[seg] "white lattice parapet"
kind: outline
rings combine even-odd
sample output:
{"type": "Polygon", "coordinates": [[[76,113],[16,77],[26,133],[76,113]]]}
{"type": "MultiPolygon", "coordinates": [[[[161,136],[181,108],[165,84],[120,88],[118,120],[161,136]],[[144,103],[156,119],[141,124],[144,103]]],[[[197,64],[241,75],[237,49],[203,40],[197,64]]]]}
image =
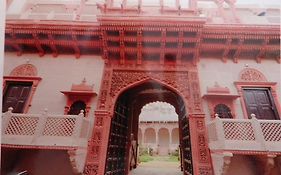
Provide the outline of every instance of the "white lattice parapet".
{"type": "Polygon", "coordinates": [[[209,141],[210,149],[213,150],[235,150],[258,151],[277,152],[281,152],[281,120],[257,120],[256,118],[248,119],[220,119],[218,117],[208,124],[209,141]]]}
{"type": "Polygon", "coordinates": [[[42,114],[22,114],[12,113],[11,109],[2,115],[2,144],[18,145],[25,146],[43,146],[48,147],[52,146],[59,147],[86,147],[89,133],[90,123],[88,119],[83,117],[83,113],[76,115],[49,115],[46,111],[42,114]]]}

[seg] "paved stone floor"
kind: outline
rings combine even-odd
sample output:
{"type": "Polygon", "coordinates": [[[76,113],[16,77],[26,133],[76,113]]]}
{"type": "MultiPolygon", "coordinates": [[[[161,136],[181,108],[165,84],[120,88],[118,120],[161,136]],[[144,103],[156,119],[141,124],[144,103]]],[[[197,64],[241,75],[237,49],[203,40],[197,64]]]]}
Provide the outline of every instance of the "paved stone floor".
{"type": "Polygon", "coordinates": [[[140,163],[136,169],[131,172],[131,175],[181,175],[183,174],[180,169],[179,164],[179,162],[172,162],[157,160],[156,160],[148,162],[140,163]]]}

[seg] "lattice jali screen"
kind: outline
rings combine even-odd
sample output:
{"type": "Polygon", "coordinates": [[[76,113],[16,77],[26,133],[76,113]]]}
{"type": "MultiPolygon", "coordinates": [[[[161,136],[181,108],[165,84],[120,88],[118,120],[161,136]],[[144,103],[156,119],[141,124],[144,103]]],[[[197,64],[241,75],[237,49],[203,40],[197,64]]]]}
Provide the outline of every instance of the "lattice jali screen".
{"type": "Polygon", "coordinates": [[[253,128],[250,122],[236,122],[238,121],[233,122],[227,121],[223,121],[224,134],[226,139],[231,140],[244,140],[248,141],[255,140],[255,138],[253,128]]]}
{"type": "Polygon", "coordinates": [[[43,133],[43,135],[48,136],[72,136],[74,127],[75,125],[76,119],[74,118],[62,118],[48,117],[43,133]]]}
{"type": "Polygon", "coordinates": [[[20,116],[19,116],[12,116],[7,127],[5,131],[5,134],[10,135],[31,135],[35,134],[35,129],[36,131],[37,124],[39,120],[39,117],[20,116]]]}
{"type": "Polygon", "coordinates": [[[262,129],[263,134],[265,141],[281,141],[281,123],[262,122],[261,121],[260,125],[262,129]]]}
{"type": "Polygon", "coordinates": [[[216,123],[214,122],[208,125],[209,139],[211,141],[217,141],[218,139],[216,127],[216,123]]]}

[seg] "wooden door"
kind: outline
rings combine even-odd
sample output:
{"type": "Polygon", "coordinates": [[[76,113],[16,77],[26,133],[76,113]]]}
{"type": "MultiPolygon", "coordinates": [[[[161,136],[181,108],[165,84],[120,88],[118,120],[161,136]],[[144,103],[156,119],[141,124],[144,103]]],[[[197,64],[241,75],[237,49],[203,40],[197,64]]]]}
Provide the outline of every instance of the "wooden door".
{"type": "Polygon", "coordinates": [[[278,119],[278,114],[272,97],[269,89],[265,88],[259,88],[255,89],[243,89],[244,97],[248,114],[249,117],[253,112],[256,116],[256,118],[261,119],[274,120],[278,119]]]}
{"type": "Polygon", "coordinates": [[[128,108],[126,103],[126,99],[119,99],[116,104],[115,110],[114,112],[114,116],[111,122],[111,125],[109,139],[107,153],[106,164],[105,175],[125,175],[127,172],[128,152],[127,147],[129,139],[128,138],[128,126],[129,122],[128,117],[128,108]]]}
{"type": "Polygon", "coordinates": [[[181,128],[180,140],[181,164],[181,166],[183,170],[183,174],[186,175],[193,175],[193,169],[192,158],[191,145],[189,127],[189,123],[187,118],[185,114],[184,116],[180,118],[179,122],[180,130],[181,128]]]}
{"type": "Polygon", "coordinates": [[[16,113],[20,113],[24,112],[24,108],[30,94],[32,83],[26,83],[10,82],[12,83],[7,83],[7,85],[4,92],[3,101],[3,107],[2,112],[6,112],[7,111],[9,107],[13,107],[13,112],[16,113]]]}
{"type": "Polygon", "coordinates": [[[187,116],[188,118],[183,101],[182,103],[179,103],[180,109],[178,116],[179,114],[179,134],[180,152],[181,164],[181,168],[183,171],[183,175],[193,175],[193,166],[192,155],[190,135],[190,131],[189,122],[187,116]]]}

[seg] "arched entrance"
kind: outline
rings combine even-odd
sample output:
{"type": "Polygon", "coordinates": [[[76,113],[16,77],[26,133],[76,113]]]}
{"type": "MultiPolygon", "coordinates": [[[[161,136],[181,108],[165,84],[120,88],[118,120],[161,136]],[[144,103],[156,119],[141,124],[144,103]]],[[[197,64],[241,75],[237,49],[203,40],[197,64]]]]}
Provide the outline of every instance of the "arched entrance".
{"type": "MultiPolygon", "coordinates": [[[[107,150],[107,156],[106,161],[105,174],[127,174],[132,169],[136,167],[136,159],[137,147],[132,143],[136,143],[138,139],[138,130],[139,116],[141,109],[145,104],[159,100],[167,102],[174,106],[179,117],[179,123],[181,134],[180,140],[182,156],[182,167],[184,171],[184,174],[193,174],[192,157],[189,124],[187,121],[187,114],[183,100],[178,94],[166,86],[154,80],[150,79],[145,81],[142,83],[126,90],[119,96],[115,104],[113,117],[111,122],[107,150]]],[[[159,136],[159,149],[168,145],[169,143],[169,135],[168,130],[162,130],[160,129],[158,134],[159,136]],[[166,134],[168,138],[165,137],[166,134]]]]}
{"type": "MultiPolygon", "coordinates": [[[[152,128],[147,128],[144,133],[144,143],[149,144],[155,144],[156,142],[156,133],[154,129],[152,128]]],[[[138,139],[140,139],[139,137],[138,139]]]]}
{"type": "Polygon", "coordinates": [[[95,112],[95,122],[91,139],[89,141],[88,152],[84,174],[88,175],[119,174],[126,175],[131,169],[136,167],[136,162],[133,158],[136,154],[136,147],[132,146],[138,139],[138,122],[141,109],[145,104],[157,101],[166,102],[174,106],[178,115],[181,156],[182,164],[183,174],[200,174],[213,175],[212,171],[208,149],[204,119],[200,96],[198,75],[196,70],[184,71],[169,71],[157,70],[157,68],[143,71],[141,67],[140,70],[134,70],[112,69],[110,66],[105,68],[99,99],[97,110],[95,112]]]}

